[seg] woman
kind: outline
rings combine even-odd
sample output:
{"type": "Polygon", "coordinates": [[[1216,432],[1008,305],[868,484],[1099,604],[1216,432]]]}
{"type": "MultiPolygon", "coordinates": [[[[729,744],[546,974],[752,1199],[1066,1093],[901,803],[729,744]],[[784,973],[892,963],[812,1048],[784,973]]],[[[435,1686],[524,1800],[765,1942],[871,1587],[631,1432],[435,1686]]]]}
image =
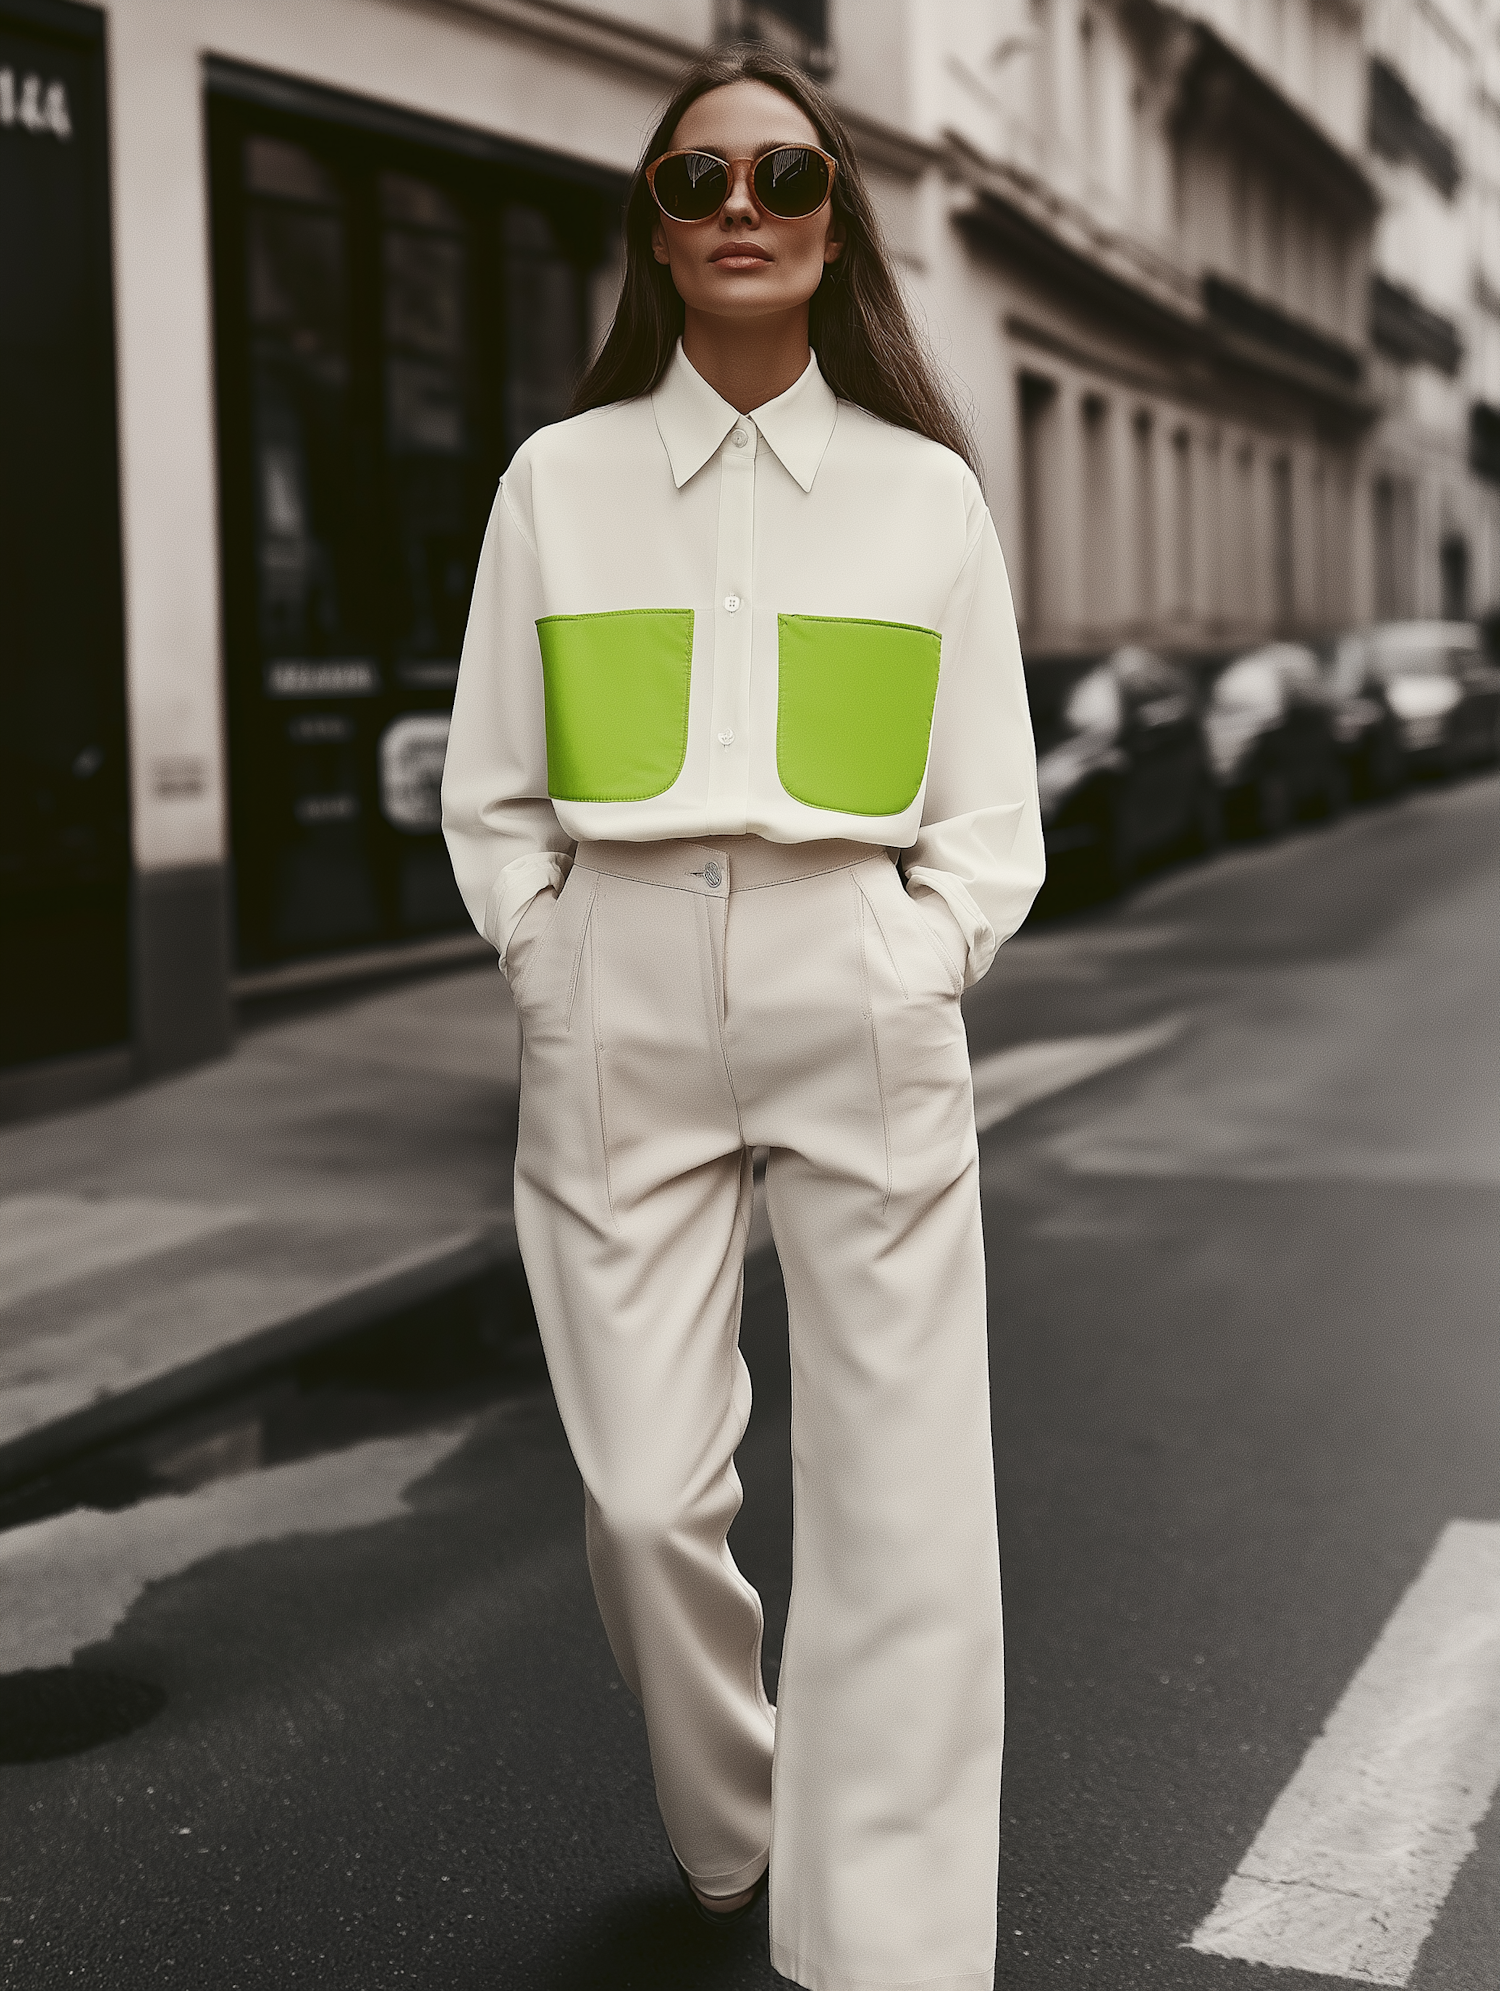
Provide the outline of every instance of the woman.
{"type": "Polygon", "coordinates": [[[993,1983],[1003,1668],[977,1150],[960,996],[1024,917],[1044,870],[1033,753],[1013,612],[999,547],[956,423],[912,334],[841,124],[806,78],[760,49],[703,62],[684,79],[646,150],[627,205],[627,272],[615,324],[568,420],[532,436],[506,471],[481,558],[453,715],[443,813],[458,884],[510,980],[525,1034],[515,1219],[557,1400],[584,1483],[590,1572],[615,1657],[644,1710],[659,1801],[673,1851],[704,1915],[738,1920],[769,1882],[773,1964],[813,1991],[903,1985],[970,1991],[993,1983]],[[791,1316],[795,1571],[776,1710],[761,1684],[761,1604],[727,1551],[751,1391],[737,1336],[757,1145],[791,1316]]]}

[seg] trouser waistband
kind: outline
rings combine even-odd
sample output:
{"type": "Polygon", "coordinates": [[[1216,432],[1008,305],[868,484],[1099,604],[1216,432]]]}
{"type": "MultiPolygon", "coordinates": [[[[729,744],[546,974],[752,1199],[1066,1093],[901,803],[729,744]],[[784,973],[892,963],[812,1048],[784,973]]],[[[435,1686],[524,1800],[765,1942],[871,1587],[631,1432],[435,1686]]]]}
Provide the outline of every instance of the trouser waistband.
{"type": "Polygon", "coordinates": [[[573,859],[576,867],[630,880],[713,896],[795,882],[889,856],[884,847],[847,840],[822,840],[793,844],[772,843],[753,834],[702,842],[676,839],[649,841],[580,841],[573,859]]]}

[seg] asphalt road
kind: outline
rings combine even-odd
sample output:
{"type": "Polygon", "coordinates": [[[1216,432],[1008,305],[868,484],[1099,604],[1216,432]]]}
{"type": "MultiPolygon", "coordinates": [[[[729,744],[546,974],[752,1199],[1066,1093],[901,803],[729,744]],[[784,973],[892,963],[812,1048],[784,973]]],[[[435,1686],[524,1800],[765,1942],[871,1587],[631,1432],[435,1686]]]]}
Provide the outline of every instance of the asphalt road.
{"type": "MultiPolygon", "coordinates": [[[[1202,1954],[1186,1946],[1449,1521],[1499,1519],[1500,1231],[1498,780],[1488,776],[1155,880],[1121,906],[1023,935],[968,1004],[974,1050],[1182,1021],[1168,1045],[1006,1119],[982,1143],[1010,1675],[999,1984],[1304,1991],[1347,1981],[1202,1954]]],[[[700,1930],[684,1904],[656,1816],[638,1710],[614,1676],[584,1570],[580,1493],[545,1385],[520,1349],[476,1376],[460,1360],[320,1375],[157,1441],[153,1499],[118,1468],[110,1507],[13,1522],[0,1537],[0,1745],[71,1720],[130,1732],[50,1761],[0,1761],[0,1983],[27,1987],[569,1991],[742,1991],[773,1984],[761,1922],[734,1939],[700,1930]]],[[[757,1388],[734,1548],[767,1603],[771,1689],[789,1578],[787,1372],[780,1286],[763,1265],[749,1295],[744,1340],[757,1388]]],[[[1492,1991],[1500,1977],[1500,1807],[1491,1807],[1409,1977],[1413,1991],[1492,1991]]]]}

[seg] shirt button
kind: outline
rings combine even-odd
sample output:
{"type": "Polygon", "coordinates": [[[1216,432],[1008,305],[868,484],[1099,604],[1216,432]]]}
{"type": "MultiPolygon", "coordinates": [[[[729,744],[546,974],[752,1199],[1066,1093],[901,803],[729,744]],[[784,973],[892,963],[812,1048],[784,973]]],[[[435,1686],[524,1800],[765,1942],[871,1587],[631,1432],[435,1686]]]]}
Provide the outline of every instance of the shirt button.
{"type": "Polygon", "coordinates": [[[733,744],[735,736],[733,730],[723,730],[717,736],[720,745],[726,749],[733,744]]]}
{"type": "Polygon", "coordinates": [[[705,866],[704,875],[705,881],[709,888],[716,891],[722,883],[722,873],[719,865],[710,859],[705,866]]]}
{"type": "Polygon", "coordinates": [[[728,613],[733,614],[737,612],[741,606],[741,598],[735,594],[728,594],[724,600],[724,608],[728,613]]]}
{"type": "Polygon", "coordinates": [[[747,431],[742,428],[737,428],[734,433],[734,443],[735,447],[742,449],[748,446],[749,438],[747,431]]]}

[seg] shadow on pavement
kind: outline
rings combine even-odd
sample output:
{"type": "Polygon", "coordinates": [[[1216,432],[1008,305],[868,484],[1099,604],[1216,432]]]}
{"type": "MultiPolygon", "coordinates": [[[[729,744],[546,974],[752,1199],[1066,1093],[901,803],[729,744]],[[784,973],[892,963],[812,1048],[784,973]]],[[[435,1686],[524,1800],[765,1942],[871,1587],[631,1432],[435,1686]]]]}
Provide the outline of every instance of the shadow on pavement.
{"type": "Polygon", "coordinates": [[[73,1755],[127,1735],[153,1718],[166,1703],[166,1692],[156,1684],[107,1671],[69,1666],[25,1670],[0,1676],[0,1764],[36,1763],[73,1755]]]}
{"type": "Polygon", "coordinates": [[[767,1929],[764,1909],[736,1929],[719,1933],[701,1923],[681,1893],[633,1897],[588,1912],[541,1964],[535,1981],[539,1991],[644,1991],[762,1991],[788,1982],[772,1969],[767,1957],[767,1929]]]}

